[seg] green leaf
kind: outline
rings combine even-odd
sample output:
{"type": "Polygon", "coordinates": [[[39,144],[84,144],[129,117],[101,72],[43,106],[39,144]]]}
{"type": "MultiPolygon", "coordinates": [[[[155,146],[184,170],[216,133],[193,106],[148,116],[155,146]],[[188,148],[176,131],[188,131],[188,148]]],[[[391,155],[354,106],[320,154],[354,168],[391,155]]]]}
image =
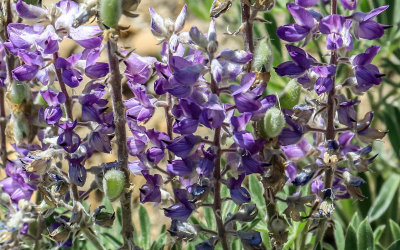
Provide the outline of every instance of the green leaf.
{"type": "Polygon", "coordinates": [[[400,239],[400,227],[396,222],[391,219],[390,218],[389,222],[392,235],[394,240],[400,239]]]}
{"type": "Polygon", "coordinates": [[[214,226],[214,213],[212,208],[210,207],[204,207],[204,214],[208,229],[209,228],[213,228],[214,226]]]}
{"type": "Polygon", "coordinates": [[[328,250],[335,250],[335,249],[331,244],[324,242],[322,244],[323,249],[328,250]]]}
{"type": "Polygon", "coordinates": [[[265,215],[265,202],[263,196],[263,189],[260,182],[254,174],[253,175],[249,175],[249,188],[251,196],[251,200],[257,205],[258,211],[262,216],[264,219],[265,215]]]}
{"type": "Polygon", "coordinates": [[[396,174],[391,174],[382,186],[376,199],[374,203],[370,209],[368,213],[369,221],[371,222],[381,217],[388,208],[389,207],[396,192],[400,183],[400,179],[398,175],[396,174]]]}
{"type": "Polygon", "coordinates": [[[138,210],[139,216],[140,225],[141,231],[141,240],[143,244],[144,249],[149,249],[150,245],[150,220],[147,212],[144,206],[142,205],[140,205],[138,210]]]}
{"type": "Polygon", "coordinates": [[[374,241],[375,245],[378,243],[383,233],[385,228],[386,228],[386,225],[381,225],[377,227],[374,232],[374,241]]]}
{"type": "Polygon", "coordinates": [[[336,221],[335,224],[334,234],[336,246],[338,250],[344,250],[345,246],[345,239],[343,229],[341,225],[341,224],[336,221]]]}
{"type": "Polygon", "coordinates": [[[373,250],[374,248],[374,238],[372,229],[370,224],[368,220],[366,219],[362,221],[359,227],[357,234],[357,241],[358,249],[363,250],[373,250]]]}
{"type": "Polygon", "coordinates": [[[353,216],[350,222],[350,223],[356,231],[358,229],[360,222],[360,218],[357,212],[353,215],[353,216]]]}
{"type": "Polygon", "coordinates": [[[357,239],[356,232],[353,226],[352,227],[351,223],[347,229],[347,231],[345,241],[345,250],[357,250],[357,239]]]}
{"type": "Polygon", "coordinates": [[[399,250],[400,248],[400,240],[396,240],[398,241],[393,242],[389,247],[387,250],[399,250]]]}

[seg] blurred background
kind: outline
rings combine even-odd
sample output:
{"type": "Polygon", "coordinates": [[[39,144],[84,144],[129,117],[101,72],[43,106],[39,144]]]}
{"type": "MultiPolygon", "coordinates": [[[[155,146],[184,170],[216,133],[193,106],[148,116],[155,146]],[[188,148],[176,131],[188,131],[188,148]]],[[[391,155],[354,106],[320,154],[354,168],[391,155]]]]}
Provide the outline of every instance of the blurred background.
{"type": "MultiPolygon", "coordinates": [[[[377,246],[385,249],[394,239],[400,239],[400,212],[400,201],[399,197],[400,173],[399,163],[400,155],[400,48],[400,0],[359,0],[358,11],[367,12],[379,6],[387,4],[392,5],[382,14],[377,16],[377,21],[382,24],[393,25],[383,37],[376,41],[355,41],[353,55],[364,52],[366,48],[374,44],[382,47],[373,64],[378,66],[385,76],[381,85],[374,87],[363,96],[352,96],[352,98],[360,100],[362,104],[357,107],[358,116],[362,117],[368,110],[373,110],[375,115],[373,122],[375,127],[389,133],[383,140],[374,143],[374,152],[379,154],[369,172],[360,175],[368,182],[362,188],[364,195],[368,198],[363,201],[345,200],[340,201],[336,209],[335,216],[337,222],[336,226],[341,228],[345,232],[348,225],[353,225],[356,229],[364,217],[369,217],[377,246]]],[[[121,33],[119,43],[122,46],[133,49],[138,55],[159,57],[160,46],[149,30],[150,20],[148,8],[153,7],[160,15],[174,19],[178,14],[184,4],[188,4],[188,17],[184,31],[188,31],[195,24],[201,31],[206,32],[210,21],[209,12],[213,0],[142,0],[136,13],[140,15],[136,18],[121,17],[120,26],[130,26],[127,30],[121,33]]],[[[135,199],[134,204],[135,208],[134,217],[138,240],[152,242],[161,236],[167,235],[164,224],[168,228],[169,220],[163,216],[163,211],[161,206],[154,207],[150,204],[139,208],[138,189],[145,183],[142,177],[133,177],[135,199]],[[141,239],[140,234],[144,231],[151,230],[151,239],[141,239]]],[[[278,0],[274,8],[270,12],[260,13],[269,23],[255,23],[254,30],[256,40],[265,37],[270,38],[274,52],[274,67],[288,59],[283,42],[278,39],[275,33],[277,27],[284,24],[294,22],[286,8],[287,0],[278,0]]],[[[231,8],[217,19],[217,32],[220,49],[226,47],[239,49],[243,48],[241,36],[233,36],[225,33],[234,31],[241,25],[239,0],[234,0],[231,8]]],[[[307,45],[307,51],[311,52],[316,59],[323,61],[328,59],[329,55],[324,49],[324,41],[320,39],[307,45]]],[[[271,79],[267,89],[269,93],[281,93],[289,79],[280,77],[271,71],[271,79]]],[[[86,168],[115,160],[112,155],[100,154],[85,162],[86,168]]],[[[145,125],[165,132],[164,123],[164,114],[160,111],[145,125]]],[[[77,52],[78,46],[72,41],[64,41],[60,48],[62,58],[77,52]]],[[[91,210],[95,209],[101,202],[101,197],[99,193],[93,193],[89,197],[91,210]]],[[[329,8],[322,0],[319,4],[323,15],[327,15],[329,8]]],[[[115,238],[119,232],[119,228],[113,228],[113,232],[101,231],[115,238]]],[[[346,68],[338,68],[340,82],[340,75],[347,76],[346,68]]],[[[50,5],[56,1],[43,1],[43,6],[50,5]]],[[[130,92],[128,88],[124,93],[126,99],[130,97],[130,92]]],[[[203,213],[201,209],[196,217],[201,221],[203,213]]],[[[74,94],[79,94],[80,89],[76,88],[74,94]]],[[[81,189],[86,189],[91,182],[87,180],[87,186],[81,189]]],[[[85,248],[82,244],[76,248],[85,248]]],[[[75,111],[80,112],[77,106],[75,111]]],[[[79,132],[85,134],[83,130],[79,132]]]]}

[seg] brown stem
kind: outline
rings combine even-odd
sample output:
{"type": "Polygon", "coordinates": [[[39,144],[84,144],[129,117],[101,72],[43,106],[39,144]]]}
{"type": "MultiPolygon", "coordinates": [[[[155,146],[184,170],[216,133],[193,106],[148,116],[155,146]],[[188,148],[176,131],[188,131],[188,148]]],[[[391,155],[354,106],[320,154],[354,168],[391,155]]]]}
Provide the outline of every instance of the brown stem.
{"type": "MultiPolygon", "coordinates": [[[[335,138],[335,134],[336,134],[334,122],[336,111],[336,106],[335,97],[336,93],[335,84],[335,75],[332,80],[333,80],[333,86],[332,90],[328,93],[327,108],[328,116],[327,123],[326,136],[326,140],[334,140],[335,138]]],[[[325,188],[331,188],[333,179],[333,170],[330,166],[325,172],[325,177],[324,184],[325,188]]],[[[331,54],[330,63],[332,65],[337,65],[338,63],[338,57],[337,52],[336,50],[332,50],[331,54]]],[[[337,14],[337,0],[332,0],[331,3],[331,14],[337,14]]]]}
{"type": "MultiPolygon", "coordinates": [[[[216,220],[218,232],[219,239],[224,250],[229,250],[224,224],[222,220],[221,207],[222,202],[221,199],[221,181],[220,183],[221,175],[221,153],[222,155],[221,148],[221,127],[219,127],[215,130],[213,143],[217,150],[214,169],[213,173],[214,181],[214,202],[213,200],[214,215],[216,220]]],[[[219,95],[219,90],[215,80],[211,75],[211,89],[214,94],[219,95]]]]}
{"type": "MultiPolygon", "coordinates": [[[[247,1],[242,0],[241,3],[242,24],[243,32],[242,30],[244,45],[244,50],[253,53],[255,48],[254,46],[253,33],[253,21],[251,17],[251,10],[250,6],[245,2],[247,1]]],[[[250,73],[252,64],[250,61],[246,66],[246,71],[250,73]]]]}
{"type": "Polygon", "coordinates": [[[135,247],[133,236],[134,227],[132,222],[131,199],[131,195],[128,162],[128,155],[126,142],[125,113],[122,96],[122,86],[121,81],[122,77],[120,73],[119,65],[119,61],[116,53],[118,49],[115,41],[110,38],[107,42],[108,61],[110,66],[110,77],[109,81],[111,85],[112,104],[114,115],[115,131],[117,147],[118,161],[121,169],[125,175],[126,182],[125,192],[121,195],[120,200],[123,220],[121,233],[123,237],[124,243],[123,247],[120,249],[134,249],[135,247]]]}

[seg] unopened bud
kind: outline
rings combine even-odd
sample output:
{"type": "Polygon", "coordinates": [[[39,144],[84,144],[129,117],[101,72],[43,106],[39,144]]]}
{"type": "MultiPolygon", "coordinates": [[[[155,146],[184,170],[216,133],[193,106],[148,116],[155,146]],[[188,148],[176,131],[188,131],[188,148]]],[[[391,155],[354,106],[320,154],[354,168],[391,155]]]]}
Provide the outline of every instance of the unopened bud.
{"type": "Polygon", "coordinates": [[[123,172],[119,170],[113,169],[111,169],[105,173],[103,180],[103,189],[108,198],[112,201],[116,200],[121,194],[125,186],[125,176],[123,172]]]}
{"type": "Polygon", "coordinates": [[[102,23],[111,28],[116,28],[118,24],[118,22],[122,13],[122,1],[120,0],[101,0],[100,3],[100,16],[102,23]]]}
{"type": "Polygon", "coordinates": [[[263,38],[259,43],[255,51],[254,56],[253,62],[253,66],[256,71],[261,72],[263,68],[268,72],[269,72],[272,66],[273,60],[273,52],[271,43],[269,38],[263,38]]]}
{"type": "Polygon", "coordinates": [[[284,109],[291,109],[296,105],[298,104],[300,97],[301,92],[301,88],[300,84],[295,80],[297,79],[293,79],[288,82],[288,83],[285,88],[282,95],[281,94],[280,101],[281,107],[284,109]]]}

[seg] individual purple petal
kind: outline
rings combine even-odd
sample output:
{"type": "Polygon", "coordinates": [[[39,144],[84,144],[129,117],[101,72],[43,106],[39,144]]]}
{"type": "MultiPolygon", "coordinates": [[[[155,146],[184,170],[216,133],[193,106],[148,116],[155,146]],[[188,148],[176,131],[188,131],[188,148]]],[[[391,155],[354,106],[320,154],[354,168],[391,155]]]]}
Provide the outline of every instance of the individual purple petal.
{"type": "Polygon", "coordinates": [[[151,25],[151,31],[155,37],[156,36],[159,37],[167,35],[167,30],[164,23],[164,19],[157,13],[155,11],[153,8],[149,8],[149,10],[151,18],[151,22],[150,27],[151,25]]]}
{"type": "Polygon", "coordinates": [[[107,63],[98,62],[93,65],[89,66],[85,69],[85,73],[89,78],[94,79],[100,78],[103,77],[107,75],[109,71],[109,67],[108,63],[107,63]]]}
{"type": "Polygon", "coordinates": [[[360,38],[362,38],[370,40],[374,40],[379,38],[383,36],[384,32],[384,30],[383,26],[375,21],[371,20],[367,20],[369,21],[364,21],[359,24],[357,35],[360,38]]]}
{"type": "Polygon", "coordinates": [[[37,65],[29,65],[25,64],[14,69],[12,71],[13,78],[19,81],[29,81],[33,79],[36,75],[39,70],[39,66],[37,65]]]}
{"type": "Polygon", "coordinates": [[[318,180],[313,181],[311,185],[311,191],[316,194],[320,194],[318,193],[324,189],[324,185],[322,181],[318,179],[318,180]]]}
{"type": "Polygon", "coordinates": [[[355,10],[357,6],[357,0],[340,0],[342,5],[344,5],[342,6],[349,10],[355,10]]]}
{"type": "Polygon", "coordinates": [[[153,163],[157,163],[161,161],[164,157],[164,155],[165,155],[163,150],[157,147],[151,147],[153,148],[149,148],[146,152],[146,156],[149,161],[153,163]]]}
{"type": "Polygon", "coordinates": [[[309,7],[313,6],[317,4],[318,0],[296,0],[295,3],[301,6],[306,8],[309,7]]]}
{"type": "Polygon", "coordinates": [[[174,32],[177,33],[181,31],[184,27],[185,22],[187,14],[187,4],[185,4],[182,9],[176,20],[174,24],[174,32]]]}
{"type": "Polygon", "coordinates": [[[44,28],[42,25],[36,24],[31,26],[31,25],[24,24],[20,23],[10,23],[7,27],[7,32],[9,36],[10,41],[14,47],[21,49],[25,49],[29,50],[33,45],[35,43],[35,39],[39,34],[43,32],[44,28]]]}
{"type": "Polygon", "coordinates": [[[170,142],[167,148],[169,150],[173,153],[179,157],[184,158],[185,158],[189,156],[194,153],[194,152],[197,148],[196,145],[200,142],[201,138],[199,136],[191,135],[185,135],[176,138],[170,142]]]}
{"type": "Polygon", "coordinates": [[[341,30],[342,31],[344,23],[345,23],[345,19],[344,17],[340,15],[334,14],[335,15],[331,15],[327,16],[320,21],[319,25],[319,29],[321,33],[328,34],[333,33],[340,34],[341,30]]]}
{"type": "Polygon", "coordinates": [[[199,124],[199,121],[196,119],[187,118],[176,122],[173,126],[173,132],[176,133],[184,135],[185,134],[191,134],[195,133],[199,124]]]}
{"type": "Polygon", "coordinates": [[[297,175],[297,167],[295,163],[293,162],[289,162],[286,166],[285,173],[288,179],[286,183],[289,184],[287,183],[292,183],[296,177],[297,175]]]}
{"type": "Polygon", "coordinates": [[[131,172],[136,176],[139,175],[141,175],[143,170],[148,170],[148,168],[139,160],[135,160],[137,161],[128,162],[128,167],[131,172]]]}
{"type": "Polygon", "coordinates": [[[186,190],[182,189],[178,189],[174,191],[174,193],[179,202],[167,208],[164,208],[164,212],[165,216],[174,219],[182,221],[186,221],[194,210],[195,208],[193,204],[189,202],[188,193],[186,190]]]}
{"type": "Polygon", "coordinates": [[[251,60],[253,59],[253,55],[249,52],[242,52],[235,50],[224,49],[218,54],[217,59],[223,59],[229,61],[233,63],[240,64],[245,64],[251,60]]]}
{"type": "Polygon", "coordinates": [[[240,87],[239,87],[236,85],[231,85],[232,94],[233,96],[243,92],[245,92],[250,89],[250,88],[256,79],[256,77],[255,73],[246,73],[246,74],[242,76],[240,87]],[[233,86],[237,88],[232,88],[233,86]]]}
{"type": "Polygon", "coordinates": [[[52,125],[58,123],[58,122],[61,118],[63,114],[61,107],[58,105],[56,106],[51,106],[47,107],[44,111],[44,118],[47,124],[52,125]]]}
{"type": "Polygon", "coordinates": [[[69,87],[74,88],[78,86],[83,79],[82,75],[81,74],[78,70],[72,69],[71,70],[67,69],[68,70],[63,70],[62,75],[63,80],[69,87]]]}
{"type": "Polygon", "coordinates": [[[244,114],[239,116],[232,116],[231,121],[231,123],[233,127],[234,132],[242,131],[246,129],[246,127],[250,120],[252,116],[251,114],[247,113],[244,114]]]}
{"type": "Polygon", "coordinates": [[[241,161],[238,168],[238,171],[242,172],[247,175],[249,174],[258,173],[262,174],[264,171],[264,167],[263,163],[260,162],[251,157],[251,155],[244,155],[246,156],[242,156],[241,161]]]}
{"type": "Polygon", "coordinates": [[[40,91],[40,93],[45,101],[46,101],[48,105],[53,106],[59,105],[64,103],[66,99],[64,93],[60,92],[57,92],[51,89],[46,89],[48,90],[40,91]]]}
{"type": "Polygon", "coordinates": [[[151,75],[151,65],[156,62],[156,59],[152,57],[142,57],[134,53],[131,53],[130,55],[124,62],[126,66],[125,74],[127,78],[131,80],[135,83],[138,83],[143,84],[147,82],[151,75]]]}
{"type": "Polygon", "coordinates": [[[310,12],[307,11],[307,10],[300,6],[294,3],[287,3],[287,8],[293,17],[296,23],[302,26],[308,27],[309,29],[313,28],[314,24],[314,19],[310,12]]]}
{"type": "Polygon", "coordinates": [[[353,66],[360,66],[370,64],[379,51],[381,47],[379,46],[371,46],[363,53],[360,54],[354,57],[351,61],[353,66]]]}
{"type": "Polygon", "coordinates": [[[304,73],[305,71],[305,69],[293,62],[287,61],[289,62],[286,62],[282,63],[275,68],[275,72],[280,76],[286,76],[295,77],[300,75],[304,73]]]}
{"type": "Polygon", "coordinates": [[[45,9],[28,4],[21,0],[18,0],[15,6],[17,12],[19,16],[20,17],[26,19],[35,19],[42,18],[46,17],[47,13],[45,9]]]}
{"type": "Polygon", "coordinates": [[[167,164],[167,171],[172,174],[179,176],[186,176],[193,172],[193,167],[191,163],[192,162],[182,160],[173,160],[171,163],[167,164]]]}
{"type": "Polygon", "coordinates": [[[244,203],[250,202],[251,198],[250,194],[249,193],[245,188],[241,187],[241,185],[246,175],[242,174],[238,176],[238,180],[233,177],[229,178],[228,181],[227,187],[229,188],[231,197],[233,201],[234,202],[239,205],[243,204],[244,203]]]}
{"type": "Polygon", "coordinates": [[[307,140],[303,138],[300,142],[294,145],[282,146],[282,149],[288,159],[295,161],[301,160],[304,156],[305,157],[307,153],[311,150],[311,145],[307,140]]]}
{"type": "Polygon", "coordinates": [[[71,30],[70,29],[70,34],[69,34],[71,38],[83,47],[87,49],[91,49],[96,48],[100,46],[102,41],[103,40],[101,36],[103,32],[101,28],[99,26],[95,25],[83,25],[78,27],[71,30]]]}
{"type": "Polygon", "coordinates": [[[389,8],[389,5],[384,5],[386,6],[382,6],[372,10],[364,16],[363,21],[366,21],[371,19],[375,17],[384,11],[388,8],[389,8]]]}
{"type": "Polygon", "coordinates": [[[306,27],[296,24],[290,24],[282,26],[281,26],[277,29],[276,33],[279,38],[286,41],[291,42],[297,42],[303,40],[309,34],[310,30],[308,27],[306,27]]]}
{"type": "Polygon", "coordinates": [[[23,60],[26,65],[36,65],[41,66],[43,61],[41,53],[38,51],[30,52],[23,49],[20,49],[18,52],[18,56],[23,60]]]}
{"type": "Polygon", "coordinates": [[[128,150],[130,155],[135,156],[137,156],[142,153],[145,149],[146,145],[146,141],[137,138],[133,136],[129,137],[127,137],[127,144],[128,150]]]}
{"type": "Polygon", "coordinates": [[[214,129],[221,126],[225,118],[225,111],[224,109],[219,102],[218,98],[216,95],[212,95],[210,99],[205,105],[200,116],[200,123],[207,127],[211,129],[214,129]]]}
{"type": "Polygon", "coordinates": [[[74,153],[78,148],[81,142],[81,139],[78,134],[76,134],[73,130],[77,124],[77,123],[76,119],[74,122],[69,122],[57,125],[64,131],[59,135],[59,136],[57,140],[57,144],[62,147],[69,153],[74,153]]]}

